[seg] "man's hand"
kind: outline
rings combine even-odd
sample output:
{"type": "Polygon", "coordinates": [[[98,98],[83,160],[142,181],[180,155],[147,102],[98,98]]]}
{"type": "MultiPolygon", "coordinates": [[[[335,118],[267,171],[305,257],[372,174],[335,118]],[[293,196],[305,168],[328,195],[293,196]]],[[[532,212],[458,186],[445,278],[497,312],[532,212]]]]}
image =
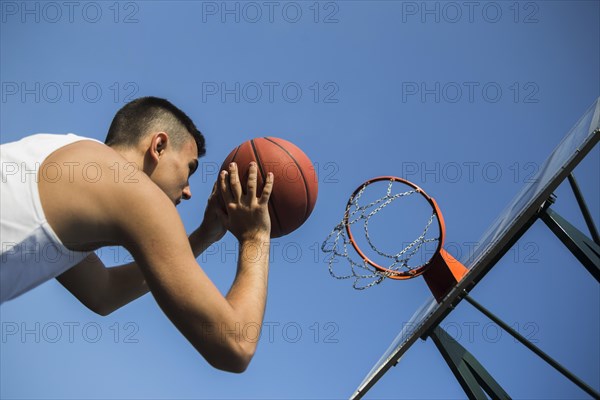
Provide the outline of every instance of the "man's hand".
{"type": "Polygon", "coordinates": [[[227,216],[221,206],[219,200],[218,185],[218,181],[214,184],[212,192],[208,199],[206,208],[204,213],[204,217],[198,231],[201,232],[204,239],[213,243],[220,240],[224,236],[228,229],[227,226],[227,216]]]}
{"type": "Polygon", "coordinates": [[[219,184],[222,196],[225,203],[227,220],[226,225],[239,242],[242,243],[248,240],[255,240],[270,236],[271,224],[268,208],[269,197],[272,191],[273,182],[274,178],[272,173],[268,174],[261,196],[257,199],[257,174],[258,172],[256,162],[250,164],[246,193],[243,192],[238,172],[237,164],[232,162],[229,166],[229,171],[221,171],[219,178],[219,184]]]}

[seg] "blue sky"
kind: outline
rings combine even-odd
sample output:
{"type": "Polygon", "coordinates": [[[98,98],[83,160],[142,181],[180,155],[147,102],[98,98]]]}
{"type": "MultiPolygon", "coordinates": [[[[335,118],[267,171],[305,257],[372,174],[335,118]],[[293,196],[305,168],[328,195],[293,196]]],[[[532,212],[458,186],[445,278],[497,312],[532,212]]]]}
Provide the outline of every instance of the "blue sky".
{"type": "MultiPolygon", "coordinates": [[[[233,375],[211,369],[169,322],[149,295],[104,318],[91,314],[54,281],[1,306],[0,397],[5,398],[346,398],[353,392],[411,315],[430,295],[422,278],[401,282],[387,281],[367,291],[355,292],[349,282],[331,279],[319,245],[341,218],[347,197],[363,180],[380,175],[400,175],[423,187],[441,206],[447,225],[447,240],[463,260],[488,227],[600,93],[600,4],[596,1],[481,2],[322,1],[268,2],[133,1],[129,2],[1,2],[0,41],[1,92],[0,131],[2,144],[36,132],[74,133],[102,140],[115,112],[127,101],[146,94],[168,98],[190,115],[207,138],[208,151],[192,181],[193,199],[180,206],[181,217],[190,233],[199,223],[219,165],[233,147],[254,136],[274,135],[292,141],[312,157],[319,175],[319,198],[311,218],[297,231],[274,242],[266,323],[255,358],[245,374],[233,375]]],[[[597,283],[542,223],[536,223],[473,291],[471,295],[596,389],[600,389],[600,290],[597,283]]],[[[464,303],[441,324],[485,365],[513,398],[586,398],[585,394],[464,303]]],[[[371,398],[462,398],[464,394],[431,341],[420,342],[369,392],[371,398]]],[[[197,260],[221,290],[227,291],[235,272],[235,242],[230,234],[197,260]]],[[[598,146],[575,171],[595,220],[599,224],[598,146]]],[[[555,209],[582,230],[586,230],[567,184],[558,189],[555,209]]],[[[105,249],[100,256],[109,265],[129,261],[124,250],[105,249]]],[[[386,237],[403,233],[398,227],[380,234],[386,237]]]]}

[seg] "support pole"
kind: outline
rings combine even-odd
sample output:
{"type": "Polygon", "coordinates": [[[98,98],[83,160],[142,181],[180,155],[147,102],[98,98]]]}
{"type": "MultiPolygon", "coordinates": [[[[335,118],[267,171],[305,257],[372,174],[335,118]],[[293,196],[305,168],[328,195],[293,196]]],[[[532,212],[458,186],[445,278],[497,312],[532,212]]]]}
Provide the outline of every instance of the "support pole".
{"type": "Polygon", "coordinates": [[[543,221],[592,275],[600,283],[600,246],[594,242],[549,207],[541,211],[540,216],[543,221]]]}
{"type": "Polygon", "coordinates": [[[590,233],[593,241],[600,247],[600,238],[592,217],[575,178],[574,174],[572,172],[568,177],[569,182],[587,226],[590,233]]]}
{"type": "Polygon", "coordinates": [[[430,336],[452,371],[463,389],[470,400],[487,400],[486,392],[493,400],[500,399],[498,400],[510,399],[510,397],[503,389],[476,359],[473,355],[457,342],[446,332],[438,326],[432,332],[430,336]]]}
{"type": "Polygon", "coordinates": [[[595,399],[600,399],[600,393],[597,392],[560,364],[512,328],[507,324],[466,294],[463,298],[466,300],[478,310],[485,315],[521,343],[568,379],[574,383],[580,388],[595,399]]]}

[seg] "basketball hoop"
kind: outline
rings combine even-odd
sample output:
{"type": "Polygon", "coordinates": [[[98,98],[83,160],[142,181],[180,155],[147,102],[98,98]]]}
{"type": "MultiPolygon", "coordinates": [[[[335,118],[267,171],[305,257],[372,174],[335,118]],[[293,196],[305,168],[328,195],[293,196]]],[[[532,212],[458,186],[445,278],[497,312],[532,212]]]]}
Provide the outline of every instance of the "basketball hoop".
{"type": "Polygon", "coordinates": [[[380,283],[387,278],[398,280],[410,279],[423,275],[430,289],[439,302],[447,293],[468,271],[465,267],[444,250],[445,226],[442,214],[436,201],[417,185],[402,178],[391,176],[382,176],[365,181],[354,191],[348,200],[343,218],[327,237],[321,247],[322,251],[330,255],[327,260],[330,274],[337,279],[354,279],[354,289],[362,290],[380,283]],[[419,196],[426,201],[431,210],[421,234],[406,245],[399,251],[392,253],[382,250],[374,243],[369,230],[370,219],[392,204],[413,196],[419,196]],[[424,246],[433,242],[437,247],[426,260],[414,262],[415,254],[423,254],[424,246]],[[361,205],[361,201],[367,192],[372,196],[382,184],[387,182],[384,195],[361,205]],[[365,249],[361,249],[357,239],[359,231],[355,229],[362,222],[363,239],[362,244],[365,249]],[[349,268],[345,274],[337,272],[344,260],[349,268]],[[349,251],[350,246],[359,258],[353,258],[349,251]],[[384,266],[381,260],[387,260],[388,264],[384,266]],[[374,260],[375,255],[379,260],[374,260]]]}

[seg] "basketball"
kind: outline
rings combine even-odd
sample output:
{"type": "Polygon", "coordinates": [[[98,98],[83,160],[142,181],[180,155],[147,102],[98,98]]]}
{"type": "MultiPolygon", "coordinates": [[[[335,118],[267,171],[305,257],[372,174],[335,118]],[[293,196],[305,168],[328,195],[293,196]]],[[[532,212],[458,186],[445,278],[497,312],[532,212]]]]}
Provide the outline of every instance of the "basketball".
{"type": "Polygon", "coordinates": [[[311,161],[305,153],[294,144],[284,139],[272,137],[263,137],[249,140],[236,147],[226,158],[222,165],[221,170],[227,170],[230,162],[237,162],[239,173],[243,188],[247,182],[250,162],[255,161],[258,167],[258,189],[257,196],[261,195],[266,177],[269,172],[274,173],[274,184],[269,203],[269,210],[271,221],[271,237],[275,238],[289,234],[301,226],[308,218],[314,209],[318,192],[318,182],[316,172],[311,161]]]}

